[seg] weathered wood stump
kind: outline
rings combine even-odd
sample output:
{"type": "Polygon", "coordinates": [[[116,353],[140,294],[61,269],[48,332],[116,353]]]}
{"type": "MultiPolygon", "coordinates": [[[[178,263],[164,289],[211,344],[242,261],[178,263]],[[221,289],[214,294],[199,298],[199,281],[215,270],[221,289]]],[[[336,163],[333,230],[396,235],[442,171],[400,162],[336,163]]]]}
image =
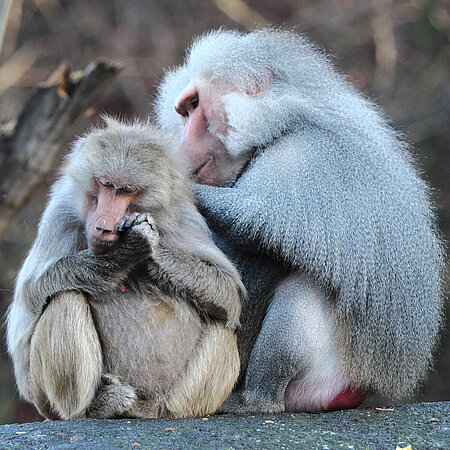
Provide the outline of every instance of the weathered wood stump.
{"type": "Polygon", "coordinates": [[[70,140],[83,123],[95,111],[91,107],[121,70],[122,66],[115,62],[97,61],[90,64],[84,71],[72,72],[68,66],[64,64],[42,85],[37,86],[24,106],[17,120],[7,122],[0,125],[0,237],[2,236],[33,191],[57,162],[65,144],[70,140]]]}

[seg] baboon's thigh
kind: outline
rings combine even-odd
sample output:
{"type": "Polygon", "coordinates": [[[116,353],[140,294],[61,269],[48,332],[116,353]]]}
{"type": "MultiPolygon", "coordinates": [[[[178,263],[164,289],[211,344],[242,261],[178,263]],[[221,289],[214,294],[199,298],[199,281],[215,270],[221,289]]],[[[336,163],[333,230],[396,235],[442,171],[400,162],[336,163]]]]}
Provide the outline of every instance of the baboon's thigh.
{"type": "Polygon", "coordinates": [[[102,354],[99,340],[88,302],[84,296],[75,292],[63,292],[52,298],[36,325],[31,341],[30,356],[30,376],[35,394],[35,404],[41,413],[47,417],[52,418],[51,410],[63,418],[79,417],[84,415],[84,411],[90,404],[101,382],[102,364],[102,354]]]}
{"type": "Polygon", "coordinates": [[[196,416],[215,413],[231,392],[239,375],[240,363],[236,337],[234,332],[220,324],[213,323],[206,326],[197,350],[190,360],[183,375],[178,381],[177,385],[169,392],[166,402],[166,415],[174,417],[196,416]]]}

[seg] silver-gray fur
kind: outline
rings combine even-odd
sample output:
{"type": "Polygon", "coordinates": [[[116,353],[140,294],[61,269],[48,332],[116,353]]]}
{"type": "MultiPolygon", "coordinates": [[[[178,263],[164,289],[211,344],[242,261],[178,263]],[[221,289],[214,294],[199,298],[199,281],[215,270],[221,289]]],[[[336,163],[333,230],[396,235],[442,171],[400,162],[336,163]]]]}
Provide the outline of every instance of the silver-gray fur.
{"type": "MultiPolygon", "coordinates": [[[[260,322],[246,316],[248,310],[266,309],[267,301],[253,294],[262,295],[260,275],[253,275],[245,270],[262,270],[265,262],[309,274],[324,294],[336,331],[335,339],[339,360],[345,374],[357,386],[398,399],[410,394],[425,377],[432,362],[432,353],[437,343],[442,314],[443,247],[435,224],[435,212],[430,200],[430,191],[416,167],[406,142],[389,126],[377,107],[354,90],[332,66],[326,57],[304,37],[290,31],[265,29],[246,33],[222,30],[213,31],[197,39],[188,51],[183,65],[168,72],[161,85],[155,107],[158,124],[173,136],[174,146],[180,139],[182,124],[173,107],[182,90],[193,80],[200,78],[231,86],[222,98],[227,116],[227,133],[218,136],[229,152],[235,156],[245,155],[249,162],[236,181],[228,187],[197,185],[195,191],[201,209],[212,227],[225,241],[229,253],[239,265],[250,295],[243,311],[243,326],[248,320],[247,333],[254,333],[260,322]],[[247,261],[246,247],[240,250],[239,245],[255,249],[260,259],[260,265],[247,261]],[[258,92],[259,86],[264,88],[261,94],[249,96],[245,92],[258,92]]],[[[263,397],[275,391],[280,378],[285,378],[284,385],[305,367],[305,361],[294,361],[302,344],[301,327],[291,321],[286,324],[281,300],[276,303],[279,313],[266,318],[258,339],[260,356],[273,353],[275,342],[279,358],[276,364],[255,357],[248,368],[246,390],[251,385],[263,397]],[[275,373],[282,364],[294,366],[284,374],[275,373]],[[269,386],[257,386],[263,378],[269,386]],[[253,383],[248,378],[260,378],[253,383]]]]}

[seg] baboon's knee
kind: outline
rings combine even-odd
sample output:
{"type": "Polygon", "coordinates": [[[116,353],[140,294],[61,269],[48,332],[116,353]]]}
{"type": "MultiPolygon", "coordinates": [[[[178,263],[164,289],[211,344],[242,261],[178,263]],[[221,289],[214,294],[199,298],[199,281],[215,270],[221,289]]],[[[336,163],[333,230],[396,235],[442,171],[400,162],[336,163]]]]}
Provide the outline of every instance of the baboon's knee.
{"type": "Polygon", "coordinates": [[[240,362],[236,334],[231,330],[220,325],[214,324],[208,327],[203,336],[203,344],[201,350],[200,359],[209,366],[209,383],[207,383],[207,390],[212,398],[216,398],[218,402],[218,408],[229,395],[234,387],[239,375],[240,367],[240,362]]]}
{"type": "Polygon", "coordinates": [[[44,392],[51,407],[63,418],[76,417],[82,415],[93,399],[99,385],[102,371],[102,357],[101,348],[97,332],[92,317],[89,305],[83,295],[72,292],[58,294],[52,298],[42,315],[37,324],[31,341],[30,368],[31,381],[35,386],[36,391],[44,392]]]}
{"type": "Polygon", "coordinates": [[[186,371],[179,381],[177,388],[173,389],[166,403],[166,415],[173,417],[195,416],[215,413],[231,392],[239,375],[240,363],[236,337],[233,331],[216,324],[211,324],[206,327],[196,352],[189,361],[186,371]]]}

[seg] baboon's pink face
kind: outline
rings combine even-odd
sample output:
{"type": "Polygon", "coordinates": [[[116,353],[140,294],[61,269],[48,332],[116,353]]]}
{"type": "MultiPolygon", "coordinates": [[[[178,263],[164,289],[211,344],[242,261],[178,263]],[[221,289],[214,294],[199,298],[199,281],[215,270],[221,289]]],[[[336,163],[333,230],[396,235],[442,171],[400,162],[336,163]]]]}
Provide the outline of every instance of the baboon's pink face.
{"type": "Polygon", "coordinates": [[[199,78],[190,83],[183,91],[175,104],[175,110],[181,117],[184,126],[178,153],[189,160],[191,164],[191,176],[196,183],[218,186],[225,186],[234,175],[235,162],[218,135],[226,136],[228,125],[224,106],[221,100],[226,91],[223,86],[219,86],[205,79],[199,78]]]}
{"type": "Polygon", "coordinates": [[[118,237],[117,227],[120,219],[131,212],[133,208],[133,202],[138,194],[135,190],[131,190],[127,187],[115,186],[110,180],[93,178],[90,191],[86,196],[85,207],[86,229],[89,248],[95,253],[100,253],[102,248],[108,243],[114,242],[118,237]]]}

